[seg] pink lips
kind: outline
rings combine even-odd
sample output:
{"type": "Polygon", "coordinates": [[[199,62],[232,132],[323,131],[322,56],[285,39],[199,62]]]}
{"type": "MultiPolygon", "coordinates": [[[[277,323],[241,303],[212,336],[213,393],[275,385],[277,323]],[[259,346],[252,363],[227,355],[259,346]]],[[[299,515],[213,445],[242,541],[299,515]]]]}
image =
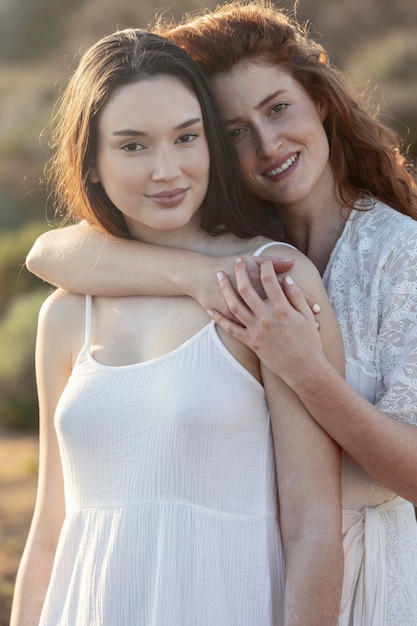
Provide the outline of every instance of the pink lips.
{"type": "Polygon", "coordinates": [[[186,196],[189,188],[179,188],[165,191],[147,196],[150,200],[159,206],[169,208],[177,206],[182,203],[186,196]]]}
{"type": "Polygon", "coordinates": [[[299,157],[299,153],[293,153],[293,154],[283,159],[278,163],[274,164],[267,169],[263,172],[263,176],[270,178],[275,178],[279,177],[285,173],[293,167],[295,163],[297,163],[299,157]]]}

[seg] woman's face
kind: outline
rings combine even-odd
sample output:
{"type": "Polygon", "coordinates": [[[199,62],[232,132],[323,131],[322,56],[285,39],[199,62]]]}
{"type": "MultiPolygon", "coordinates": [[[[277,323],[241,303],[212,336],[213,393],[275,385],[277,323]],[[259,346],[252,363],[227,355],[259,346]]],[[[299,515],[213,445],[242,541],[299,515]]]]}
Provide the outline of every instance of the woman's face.
{"type": "Polygon", "coordinates": [[[200,218],[198,211],[206,194],[209,177],[209,153],[203,124],[201,108],[194,94],[178,79],[168,76],[162,76],[125,85],[115,90],[101,112],[98,123],[98,135],[96,159],[90,170],[90,182],[95,183],[100,182],[113,204],[124,214],[129,231],[134,237],[146,241],[158,243],[186,230],[199,228],[200,218]]]}
{"type": "MultiPolygon", "coordinates": [[[[302,205],[314,190],[323,185],[333,190],[333,181],[329,160],[329,144],[323,125],[326,114],[325,108],[312,100],[302,86],[288,73],[278,66],[251,60],[239,62],[230,72],[211,78],[212,92],[219,107],[224,124],[236,151],[244,183],[252,194],[284,208],[291,205],[302,205]]],[[[323,189],[318,189],[318,196],[323,195],[323,189]]]]}

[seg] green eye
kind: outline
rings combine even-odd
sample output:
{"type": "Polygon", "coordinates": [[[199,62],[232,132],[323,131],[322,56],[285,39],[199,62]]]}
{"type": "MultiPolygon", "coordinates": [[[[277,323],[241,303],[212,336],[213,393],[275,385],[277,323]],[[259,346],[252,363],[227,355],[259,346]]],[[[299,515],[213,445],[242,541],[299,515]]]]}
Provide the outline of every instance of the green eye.
{"type": "Polygon", "coordinates": [[[238,128],[231,131],[230,130],[229,136],[233,139],[235,139],[239,137],[243,134],[244,130],[240,128],[238,128]]]}
{"type": "Polygon", "coordinates": [[[281,103],[277,104],[272,107],[272,111],[276,113],[278,113],[285,109],[287,106],[288,105],[284,103],[281,103]]]}

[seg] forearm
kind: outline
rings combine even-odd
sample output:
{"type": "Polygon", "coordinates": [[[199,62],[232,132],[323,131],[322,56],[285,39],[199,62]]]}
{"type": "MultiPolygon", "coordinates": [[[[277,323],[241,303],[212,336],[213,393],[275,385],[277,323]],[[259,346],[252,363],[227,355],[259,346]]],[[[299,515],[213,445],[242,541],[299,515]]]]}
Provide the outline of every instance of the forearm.
{"type": "Polygon", "coordinates": [[[10,626],[37,626],[39,622],[41,612],[49,582],[53,563],[53,555],[39,546],[34,545],[26,549],[21,562],[16,580],[11,616],[10,626]]]}
{"type": "MultiPolygon", "coordinates": [[[[211,259],[195,252],[146,244],[138,241],[119,239],[93,229],[86,224],[78,225],[46,232],[38,238],[27,257],[26,264],[31,272],[50,283],[76,293],[89,293],[95,295],[149,295],[164,296],[186,295],[195,296],[194,292],[200,275],[211,259]]],[[[212,276],[215,285],[215,269],[212,276]]]]}
{"type": "Polygon", "coordinates": [[[323,522],[324,516],[315,529],[312,522],[308,522],[299,537],[295,536],[290,540],[284,540],[286,547],[285,601],[285,626],[337,626],[340,607],[343,572],[343,556],[341,544],[341,527],[335,528],[332,541],[332,530],[323,522]]]}
{"type": "Polygon", "coordinates": [[[328,437],[307,412],[293,390],[261,364],[261,370],[271,416],[271,426],[274,444],[280,516],[280,526],[286,567],[285,582],[285,626],[336,626],[339,612],[343,563],[342,548],[341,481],[341,452],[339,447],[328,437]]]}
{"type": "Polygon", "coordinates": [[[350,387],[326,361],[308,368],[296,382],[289,383],[296,392],[309,412],[330,436],[368,473],[377,481],[398,494],[416,504],[417,500],[417,426],[401,422],[382,412],[350,387]]]}

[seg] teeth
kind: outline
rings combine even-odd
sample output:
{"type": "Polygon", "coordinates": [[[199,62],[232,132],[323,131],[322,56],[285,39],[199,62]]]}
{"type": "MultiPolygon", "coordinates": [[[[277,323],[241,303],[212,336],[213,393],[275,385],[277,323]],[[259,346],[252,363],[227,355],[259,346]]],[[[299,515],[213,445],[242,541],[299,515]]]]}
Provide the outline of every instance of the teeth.
{"type": "Polygon", "coordinates": [[[283,172],[289,168],[297,159],[299,154],[295,154],[287,160],[282,166],[273,170],[268,171],[265,175],[270,177],[275,176],[283,172]]]}

